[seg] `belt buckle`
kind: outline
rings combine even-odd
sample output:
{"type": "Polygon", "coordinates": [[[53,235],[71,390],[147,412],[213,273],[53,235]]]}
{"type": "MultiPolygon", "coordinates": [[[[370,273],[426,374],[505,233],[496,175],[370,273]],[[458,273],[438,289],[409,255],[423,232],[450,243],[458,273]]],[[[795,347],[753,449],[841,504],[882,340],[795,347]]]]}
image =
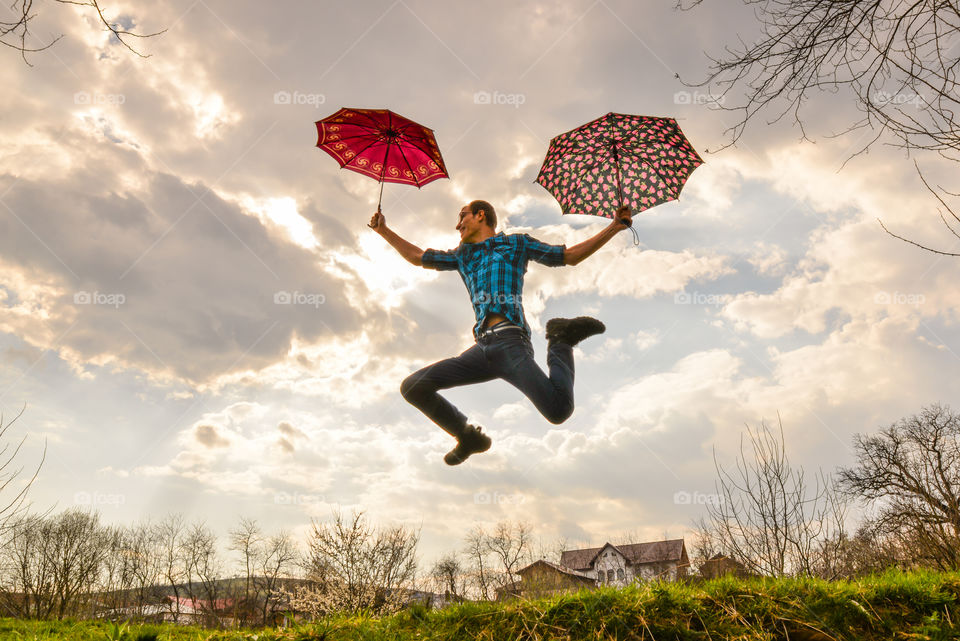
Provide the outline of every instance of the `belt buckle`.
{"type": "Polygon", "coordinates": [[[491,328],[486,328],[481,330],[480,339],[488,339],[494,337],[497,331],[491,328]]]}

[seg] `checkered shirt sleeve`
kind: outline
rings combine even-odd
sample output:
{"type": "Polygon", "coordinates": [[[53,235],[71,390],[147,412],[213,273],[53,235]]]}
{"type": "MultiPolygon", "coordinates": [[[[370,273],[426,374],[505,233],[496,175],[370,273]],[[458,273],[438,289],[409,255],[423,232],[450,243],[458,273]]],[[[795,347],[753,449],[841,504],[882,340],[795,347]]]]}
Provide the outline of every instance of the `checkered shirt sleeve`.
{"type": "Polygon", "coordinates": [[[452,250],[447,251],[431,249],[424,250],[421,260],[422,266],[440,271],[453,270],[458,269],[458,262],[456,256],[456,252],[452,250]]]}

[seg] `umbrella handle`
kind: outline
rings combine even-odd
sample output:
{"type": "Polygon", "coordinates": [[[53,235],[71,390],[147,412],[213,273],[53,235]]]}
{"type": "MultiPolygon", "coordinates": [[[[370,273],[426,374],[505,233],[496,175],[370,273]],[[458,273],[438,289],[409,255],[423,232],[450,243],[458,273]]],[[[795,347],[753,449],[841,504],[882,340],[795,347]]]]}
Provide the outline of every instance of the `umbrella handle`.
{"type": "Polygon", "coordinates": [[[633,243],[636,247],[640,244],[638,232],[632,227],[632,219],[616,218],[620,223],[625,225],[626,227],[630,229],[633,236],[633,243]]]}

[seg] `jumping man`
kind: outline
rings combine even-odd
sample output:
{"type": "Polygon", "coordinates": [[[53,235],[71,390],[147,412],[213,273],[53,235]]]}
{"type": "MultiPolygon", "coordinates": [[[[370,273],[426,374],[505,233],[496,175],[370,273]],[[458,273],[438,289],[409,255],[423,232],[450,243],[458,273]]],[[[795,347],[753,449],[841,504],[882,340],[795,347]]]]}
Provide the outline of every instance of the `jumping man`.
{"type": "Polygon", "coordinates": [[[459,465],[472,454],[488,451],[492,440],[437,392],[443,389],[489,381],[498,378],[504,379],[525,394],[548,421],[557,425],[569,418],[574,408],[573,388],[574,380],[573,346],[588,337],[605,331],[604,324],[595,318],[553,319],[546,323],[548,377],[535,362],[530,333],[521,304],[523,278],[530,260],[549,266],[576,265],[595,252],[620,231],[628,227],[633,211],[627,206],[619,208],[609,226],[591,238],[572,247],[542,243],[526,234],[495,233],[497,221],[494,208],[486,201],[476,200],[461,208],[457,226],[462,241],[456,249],[445,251],[418,248],[389,229],[381,212],[375,213],[368,224],[411,264],[439,270],[458,270],[470,294],[477,321],[473,329],[476,343],[460,355],[437,362],[412,374],[402,382],[401,391],[404,398],[457,440],[457,445],[443,459],[449,465],[459,465]]]}

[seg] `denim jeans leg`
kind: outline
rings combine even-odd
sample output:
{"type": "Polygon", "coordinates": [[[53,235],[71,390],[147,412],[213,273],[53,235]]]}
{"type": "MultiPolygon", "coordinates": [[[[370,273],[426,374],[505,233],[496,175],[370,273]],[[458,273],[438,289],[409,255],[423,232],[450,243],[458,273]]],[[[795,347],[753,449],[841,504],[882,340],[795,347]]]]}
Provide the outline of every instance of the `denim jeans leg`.
{"type": "Polygon", "coordinates": [[[494,339],[486,351],[491,364],[498,375],[521,391],[547,420],[554,424],[562,423],[572,414],[574,407],[574,367],[572,346],[553,342],[548,349],[547,359],[549,378],[534,360],[534,352],[529,339],[517,333],[510,332],[494,339]]]}
{"type": "Polygon", "coordinates": [[[475,345],[456,357],[446,359],[427,366],[407,377],[401,385],[401,393],[406,400],[419,409],[439,426],[452,436],[459,437],[466,424],[467,417],[448,401],[437,393],[438,390],[484,382],[495,379],[497,375],[489,369],[486,357],[479,345],[475,345]]]}

